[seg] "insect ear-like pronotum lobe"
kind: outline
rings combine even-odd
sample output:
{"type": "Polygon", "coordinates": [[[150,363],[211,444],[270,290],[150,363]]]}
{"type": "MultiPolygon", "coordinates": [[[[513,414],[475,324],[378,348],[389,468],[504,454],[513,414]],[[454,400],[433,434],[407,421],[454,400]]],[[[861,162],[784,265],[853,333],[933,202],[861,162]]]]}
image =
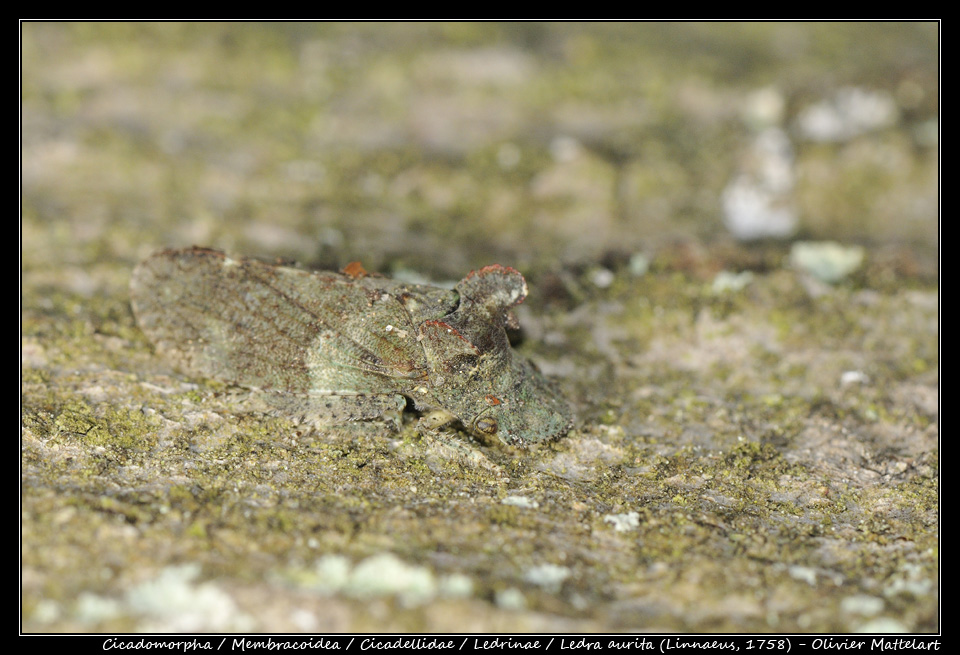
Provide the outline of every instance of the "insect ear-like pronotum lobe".
{"type": "Polygon", "coordinates": [[[464,357],[474,358],[480,355],[480,351],[454,327],[443,321],[431,320],[424,322],[419,329],[422,343],[431,366],[434,370],[443,369],[455,369],[464,357]]]}
{"type": "Polygon", "coordinates": [[[456,287],[459,293],[473,303],[484,307],[490,315],[499,314],[522,302],[527,295],[527,284],[522,274],[516,270],[512,268],[494,264],[468,274],[456,287]]]}

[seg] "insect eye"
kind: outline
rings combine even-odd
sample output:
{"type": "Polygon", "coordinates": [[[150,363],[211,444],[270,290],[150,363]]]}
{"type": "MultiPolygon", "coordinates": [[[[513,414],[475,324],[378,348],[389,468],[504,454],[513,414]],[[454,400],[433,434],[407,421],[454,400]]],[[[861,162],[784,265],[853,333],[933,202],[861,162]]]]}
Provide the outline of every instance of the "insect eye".
{"type": "Polygon", "coordinates": [[[485,417],[478,420],[475,425],[477,430],[485,434],[491,435],[496,434],[498,428],[498,424],[496,420],[492,418],[485,417]]]}

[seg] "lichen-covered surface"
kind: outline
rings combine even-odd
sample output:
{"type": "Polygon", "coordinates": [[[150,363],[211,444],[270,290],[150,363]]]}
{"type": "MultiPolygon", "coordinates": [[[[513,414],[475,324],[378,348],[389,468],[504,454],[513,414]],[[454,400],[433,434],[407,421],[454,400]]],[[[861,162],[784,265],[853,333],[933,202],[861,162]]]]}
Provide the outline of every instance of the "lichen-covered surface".
{"type": "Polygon", "coordinates": [[[196,24],[55,24],[23,23],[21,539],[23,631],[938,631],[939,592],[938,114],[938,30],[934,24],[196,24]],[[377,423],[323,429],[278,412],[252,412],[247,392],[215,380],[188,378],[153,353],[129,310],[128,282],[135,263],[159,248],[197,244],[335,269],[357,259],[369,270],[442,284],[492,262],[516,268],[527,276],[531,295],[520,308],[521,351],[559,384],[578,416],[575,430],[560,441],[519,450],[459,437],[480,459],[419,436],[411,413],[398,434],[377,423]]]}

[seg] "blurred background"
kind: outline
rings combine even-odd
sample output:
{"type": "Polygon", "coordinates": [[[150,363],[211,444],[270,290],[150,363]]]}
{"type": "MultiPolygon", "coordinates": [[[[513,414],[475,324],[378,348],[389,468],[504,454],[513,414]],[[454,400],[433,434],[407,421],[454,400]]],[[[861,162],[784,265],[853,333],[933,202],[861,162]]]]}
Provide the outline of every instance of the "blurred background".
{"type": "Polygon", "coordinates": [[[239,253],[285,257],[332,269],[359,258],[372,271],[414,270],[436,278],[458,279],[470,268],[498,261],[532,272],[599,262],[609,266],[675,263],[699,248],[828,239],[860,244],[908,274],[935,272],[938,229],[938,25],[934,23],[295,23],[22,23],[22,268],[121,262],[128,267],[160,246],[208,245],[239,253]]]}

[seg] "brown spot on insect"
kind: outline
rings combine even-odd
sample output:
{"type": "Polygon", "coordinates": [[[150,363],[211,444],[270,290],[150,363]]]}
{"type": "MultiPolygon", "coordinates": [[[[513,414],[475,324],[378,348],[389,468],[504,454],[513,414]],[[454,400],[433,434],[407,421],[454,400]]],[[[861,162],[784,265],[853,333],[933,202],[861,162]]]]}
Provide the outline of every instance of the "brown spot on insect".
{"type": "Polygon", "coordinates": [[[354,261],[347,264],[341,271],[344,275],[355,279],[359,279],[370,275],[359,261],[354,261]]]}
{"type": "Polygon", "coordinates": [[[298,399],[298,411],[329,414],[335,420],[395,420],[410,398],[417,411],[448,415],[479,435],[495,435],[506,444],[519,445],[559,438],[569,431],[574,421],[568,403],[535,366],[512,350],[505,329],[516,321],[511,310],[528,295],[523,275],[508,266],[492,265],[469,273],[452,290],[389,279],[366,271],[357,261],[350,264],[341,273],[309,271],[242,258],[231,258],[213,249],[163,250],[139,264],[131,279],[131,301],[138,323],[160,353],[190,373],[298,399]]]}

